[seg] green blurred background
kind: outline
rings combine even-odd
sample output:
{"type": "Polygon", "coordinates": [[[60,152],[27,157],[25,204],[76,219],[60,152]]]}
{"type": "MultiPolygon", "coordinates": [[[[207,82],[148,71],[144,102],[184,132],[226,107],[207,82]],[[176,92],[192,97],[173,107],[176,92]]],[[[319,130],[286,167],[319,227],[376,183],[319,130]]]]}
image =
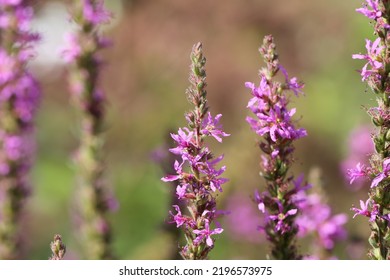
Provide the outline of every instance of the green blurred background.
{"type": "MultiPolygon", "coordinates": [[[[251,203],[250,196],[263,182],[259,175],[259,151],[256,146],[256,136],[250,129],[244,118],[249,114],[246,105],[251,93],[243,86],[246,81],[258,82],[258,69],[263,66],[258,51],[264,35],[274,34],[281,62],[292,77],[296,76],[306,83],[305,96],[293,100],[300,126],[307,128],[309,136],[298,141],[294,174],[308,173],[313,166],[322,169],[324,188],[335,213],[345,212],[350,219],[347,225],[349,237],[338,245],[336,254],[341,259],[364,258],[368,228],[366,220],[360,217],[352,220],[351,205],[366,197],[367,190],[353,192],[348,189],[340,169],[340,162],[346,157],[348,135],[352,129],[370,121],[361,105],[368,106],[372,101],[372,95],[365,93],[366,87],[356,70],[362,67],[362,61],[354,61],[351,57],[352,53],[364,52],[364,38],[373,36],[367,19],[355,12],[362,0],[341,1],[337,0],[318,1],[308,0],[215,0],[211,1],[183,0],[106,0],[107,7],[115,13],[115,20],[104,32],[114,42],[113,46],[102,54],[106,64],[101,82],[108,98],[107,115],[106,151],[107,179],[120,204],[120,208],[111,217],[114,230],[114,250],[119,259],[166,259],[176,244],[164,230],[164,221],[170,208],[169,204],[172,187],[160,181],[163,171],[151,158],[151,154],[166,141],[167,133],[185,125],[184,112],[191,108],[186,99],[185,90],[188,85],[189,55],[193,44],[202,40],[207,61],[208,97],[212,114],[222,113],[224,130],[232,135],[221,144],[210,143],[216,154],[225,153],[226,177],[230,179],[218,199],[222,209],[228,205],[229,196],[239,193],[251,203]],[[346,252],[355,244],[361,247],[353,257],[346,252]]],[[[38,151],[33,175],[34,191],[26,207],[25,232],[27,259],[47,259],[50,254],[49,243],[55,233],[61,233],[68,248],[67,258],[82,258],[77,232],[72,223],[74,186],[75,180],[71,157],[77,146],[77,117],[70,103],[66,80],[66,70],[58,55],[63,33],[69,30],[66,1],[36,1],[36,20],[33,25],[43,36],[38,56],[31,68],[42,84],[43,97],[37,120],[38,151]]],[[[225,231],[217,240],[210,259],[264,259],[268,244],[233,236],[226,221],[222,220],[225,231]]],[[[252,228],[256,236],[256,223],[252,228]]]]}

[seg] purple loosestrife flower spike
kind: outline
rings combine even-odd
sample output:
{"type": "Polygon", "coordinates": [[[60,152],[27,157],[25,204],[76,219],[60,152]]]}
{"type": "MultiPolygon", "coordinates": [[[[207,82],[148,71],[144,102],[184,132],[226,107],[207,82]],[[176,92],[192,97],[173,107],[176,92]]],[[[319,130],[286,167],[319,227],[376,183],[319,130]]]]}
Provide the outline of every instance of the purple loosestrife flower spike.
{"type": "Polygon", "coordinates": [[[33,16],[33,10],[29,5],[32,1],[25,0],[13,1],[4,1],[0,2],[0,259],[13,259],[19,257],[20,241],[20,233],[18,226],[24,203],[31,191],[29,174],[33,161],[35,147],[34,134],[34,121],[40,95],[40,90],[37,82],[29,72],[26,67],[28,63],[34,56],[34,45],[39,39],[38,35],[29,31],[29,26],[33,16]]]}
{"type": "Polygon", "coordinates": [[[297,128],[292,118],[296,112],[296,108],[288,109],[289,98],[286,91],[291,91],[296,95],[301,94],[303,86],[296,78],[289,79],[287,72],[279,63],[273,38],[270,34],[264,38],[263,44],[259,49],[267,66],[260,70],[260,83],[258,87],[248,82],[244,85],[252,91],[252,96],[247,106],[252,112],[255,117],[247,117],[247,121],[255,133],[262,137],[258,147],[263,151],[262,160],[262,175],[266,181],[266,190],[261,193],[256,190],[255,201],[259,209],[265,216],[265,225],[258,226],[266,235],[272,246],[272,258],[277,259],[298,259],[302,257],[297,253],[296,244],[296,235],[298,231],[298,227],[295,221],[300,211],[293,198],[302,188],[294,186],[293,177],[287,175],[292,162],[293,145],[294,141],[307,135],[306,130],[302,128],[297,128]],[[281,83],[273,79],[281,70],[285,81],[281,83]]]}
{"type": "Polygon", "coordinates": [[[64,243],[63,244],[61,235],[57,234],[54,236],[54,240],[50,245],[52,253],[50,260],[61,260],[63,259],[66,252],[66,247],[64,243]]]}
{"type": "Polygon", "coordinates": [[[217,142],[222,142],[222,138],[230,135],[223,131],[219,122],[222,115],[212,116],[209,110],[207,100],[205,64],[206,60],[203,54],[201,42],[193,46],[191,57],[191,71],[189,80],[191,84],[187,91],[188,101],[195,106],[193,110],[184,115],[188,123],[188,127],[180,128],[177,134],[171,134],[172,138],[177,146],[169,151],[181,158],[174,163],[175,174],[169,174],[161,179],[165,182],[176,182],[176,191],[177,199],[182,202],[185,207],[177,205],[173,205],[174,211],[170,211],[172,221],[179,228],[183,229],[187,243],[179,250],[183,259],[190,259],[194,260],[207,259],[208,254],[214,246],[215,239],[211,236],[222,233],[223,229],[219,227],[215,228],[211,227],[217,216],[216,201],[217,192],[222,192],[222,185],[228,180],[221,177],[226,169],[225,165],[218,169],[216,165],[222,160],[223,156],[215,158],[204,142],[207,137],[214,138],[217,142]]]}
{"type": "MultiPolygon", "coordinates": [[[[323,186],[321,172],[320,168],[312,168],[309,175],[309,180],[315,187],[312,188],[310,194],[305,193],[303,187],[295,198],[297,204],[302,213],[297,217],[296,222],[299,228],[298,235],[299,238],[303,238],[309,236],[311,237],[311,256],[315,256],[320,259],[334,259],[333,250],[337,242],[346,238],[346,231],[344,226],[347,221],[347,215],[343,213],[333,215],[331,207],[326,202],[327,198],[323,186]],[[317,191],[314,193],[314,188],[317,191]]],[[[295,184],[300,186],[301,184],[299,177],[295,184]]]]}
{"type": "Polygon", "coordinates": [[[111,247],[111,227],[107,216],[109,211],[117,204],[108,190],[104,180],[103,137],[105,109],[105,98],[98,84],[102,64],[97,52],[106,47],[105,39],[100,36],[100,25],[110,20],[110,13],[104,9],[104,0],[83,0],[74,2],[72,13],[72,20],[78,25],[78,31],[67,36],[66,46],[63,52],[64,58],[70,65],[69,76],[70,89],[75,106],[79,109],[81,126],[79,147],[75,158],[78,170],[78,209],[82,221],[81,230],[82,242],[88,259],[113,259],[111,247]]]}
{"type": "Polygon", "coordinates": [[[374,34],[378,37],[373,41],[366,39],[366,46],[367,54],[356,54],[352,56],[355,59],[361,59],[366,61],[361,72],[362,80],[366,82],[376,96],[378,107],[373,107],[368,109],[368,113],[377,130],[372,137],[375,149],[369,161],[370,166],[365,167],[359,166],[350,172],[351,182],[360,177],[365,177],[371,181],[368,199],[364,202],[360,201],[361,210],[354,207],[350,209],[355,212],[354,216],[359,215],[369,217],[368,221],[371,231],[369,239],[369,243],[371,247],[368,254],[371,259],[382,260],[390,260],[390,229],[388,218],[390,211],[390,116],[390,53],[389,49],[390,39],[390,1],[386,0],[366,0],[362,8],[355,10],[368,18],[374,23],[374,34]]]}

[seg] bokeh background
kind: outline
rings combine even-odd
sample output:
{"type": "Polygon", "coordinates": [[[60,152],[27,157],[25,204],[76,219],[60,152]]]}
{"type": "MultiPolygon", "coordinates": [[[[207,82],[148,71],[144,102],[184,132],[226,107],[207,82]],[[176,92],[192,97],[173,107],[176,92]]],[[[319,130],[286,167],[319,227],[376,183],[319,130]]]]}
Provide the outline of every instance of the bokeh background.
{"type": "MultiPolygon", "coordinates": [[[[219,237],[210,259],[264,259],[267,247],[257,230],[256,206],[250,201],[255,189],[262,187],[263,180],[259,176],[259,151],[256,145],[257,138],[245,121],[250,91],[243,86],[246,81],[258,82],[258,69],[263,66],[258,50],[264,35],[274,34],[281,62],[291,75],[305,81],[305,96],[294,100],[292,105],[297,107],[299,124],[307,129],[309,136],[298,141],[294,174],[309,173],[313,167],[321,169],[323,190],[336,213],[346,213],[350,219],[347,224],[348,238],[337,245],[336,254],[341,259],[365,258],[366,241],[369,232],[366,219],[358,217],[352,221],[351,206],[367,196],[367,183],[359,190],[351,190],[339,165],[348,157],[348,143],[351,131],[370,122],[364,108],[374,101],[357,71],[363,65],[362,61],[355,61],[350,57],[354,53],[364,52],[365,38],[372,38],[372,30],[367,19],[354,11],[361,5],[361,0],[342,1],[338,0],[317,1],[309,0],[219,0],[207,1],[185,0],[106,0],[106,5],[115,15],[113,22],[103,30],[113,42],[113,46],[102,53],[106,65],[100,82],[107,95],[106,148],[107,180],[121,206],[111,217],[114,230],[114,248],[118,259],[168,259],[177,244],[165,229],[172,187],[160,181],[164,171],[153,159],[156,150],[166,145],[168,133],[186,125],[183,113],[192,107],[186,102],[185,90],[188,86],[189,56],[193,44],[201,40],[207,59],[208,97],[212,114],[222,113],[224,129],[232,135],[221,144],[210,143],[216,154],[225,154],[226,176],[230,179],[223,193],[219,195],[220,208],[233,211],[237,207],[240,214],[220,220],[226,231],[219,237]]],[[[43,35],[37,57],[31,68],[42,84],[43,96],[37,122],[38,149],[33,173],[34,191],[27,205],[24,229],[26,242],[25,259],[47,259],[50,254],[49,243],[55,233],[61,233],[68,248],[67,258],[82,258],[77,232],[72,222],[75,181],[71,157],[77,146],[77,117],[69,99],[66,78],[66,68],[59,55],[64,33],[73,29],[67,20],[67,1],[35,1],[36,17],[33,27],[43,35]]],[[[304,254],[306,246],[304,242],[299,245],[304,254]]]]}

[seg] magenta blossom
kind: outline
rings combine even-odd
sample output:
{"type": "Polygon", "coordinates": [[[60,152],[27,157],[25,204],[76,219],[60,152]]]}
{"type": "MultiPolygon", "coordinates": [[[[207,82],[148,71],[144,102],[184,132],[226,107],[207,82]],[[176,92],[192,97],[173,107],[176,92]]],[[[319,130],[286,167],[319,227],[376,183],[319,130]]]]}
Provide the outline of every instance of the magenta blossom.
{"type": "Polygon", "coordinates": [[[27,65],[35,55],[34,44],[39,40],[40,36],[30,31],[30,26],[34,15],[33,10],[28,1],[14,0],[0,0],[0,176],[0,197],[0,234],[1,238],[0,259],[14,259],[19,257],[20,233],[18,226],[24,204],[31,191],[29,175],[33,161],[35,150],[34,127],[34,121],[40,98],[40,88],[37,82],[29,71],[27,65]]]}
{"type": "Polygon", "coordinates": [[[177,213],[175,214],[174,215],[171,210],[169,213],[173,216],[173,220],[176,224],[178,228],[179,227],[183,225],[188,219],[184,217],[183,216],[178,205],[173,205],[173,209],[174,207],[177,213]]]}
{"type": "Polygon", "coordinates": [[[387,159],[383,161],[382,172],[379,173],[373,180],[371,186],[371,188],[378,186],[378,184],[384,180],[388,177],[389,177],[390,173],[390,159],[387,159]]]}
{"type": "Polygon", "coordinates": [[[364,203],[361,199],[360,201],[360,205],[361,209],[353,207],[350,209],[355,212],[354,216],[352,217],[354,218],[358,215],[360,215],[365,216],[370,218],[369,221],[371,222],[375,221],[375,220],[379,213],[378,209],[378,205],[374,204],[372,208],[374,210],[370,211],[369,208],[371,201],[372,200],[368,199],[364,203]]]}
{"type": "Polygon", "coordinates": [[[275,215],[269,215],[269,219],[276,221],[275,230],[276,232],[280,231],[282,234],[290,229],[288,225],[284,221],[287,217],[296,215],[298,209],[291,209],[284,213],[280,212],[279,214],[275,215]]]}
{"type": "Polygon", "coordinates": [[[359,179],[367,177],[362,174],[358,175],[361,173],[366,173],[366,168],[363,166],[367,166],[369,163],[369,156],[374,153],[374,145],[372,139],[372,129],[365,125],[363,126],[359,126],[352,130],[349,135],[347,144],[348,150],[347,158],[341,163],[340,168],[346,180],[353,183],[348,185],[353,190],[357,190],[361,189],[365,185],[363,180],[359,179]],[[355,170],[357,176],[353,176],[353,181],[350,175],[351,169],[353,170],[357,163],[360,163],[360,167],[355,170]]]}
{"type": "Polygon", "coordinates": [[[348,171],[348,175],[350,179],[350,184],[351,184],[357,179],[362,177],[366,177],[367,175],[366,167],[363,164],[359,163],[358,163],[354,169],[349,169],[348,171]]]}
{"type": "Polygon", "coordinates": [[[205,222],[204,229],[200,230],[193,230],[193,233],[197,234],[198,236],[195,238],[194,243],[198,244],[204,239],[206,239],[206,243],[209,247],[213,246],[213,241],[210,235],[219,234],[223,232],[223,229],[221,228],[216,228],[212,230],[210,230],[209,224],[209,220],[205,218],[205,222]]]}
{"type": "Polygon", "coordinates": [[[360,59],[367,60],[367,62],[363,67],[361,72],[362,78],[363,82],[364,81],[370,76],[378,72],[378,69],[382,67],[381,57],[381,53],[384,48],[381,44],[381,42],[380,38],[378,38],[373,42],[369,41],[371,40],[366,39],[366,44],[367,54],[364,55],[360,54],[355,54],[351,57],[354,59],[360,59]],[[371,70],[367,68],[370,66],[371,70]]]}
{"type": "Polygon", "coordinates": [[[297,197],[297,203],[300,209],[301,213],[296,220],[299,229],[298,236],[303,237],[310,235],[308,234],[314,235],[315,246],[319,248],[324,248],[327,250],[332,250],[338,240],[342,240],[346,238],[346,231],[344,227],[347,221],[347,217],[346,214],[341,214],[333,215],[330,206],[322,202],[321,196],[317,194],[306,195],[302,190],[297,197]]]}
{"type": "Polygon", "coordinates": [[[112,14],[104,8],[104,1],[102,0],[83,0],[83,17],[93,25],[96,25],[104,23],[108,23],[112,17],[112,14]]]}
{"type": "Polygon", "coordinates": [[[291,122],[291,117],[295,114],[296,110],[295,108],[291,109],[290,111],[286,111],[286,109],[276,104],[273,109],[270,109],[268,113],[258,113],[257,115],[259,122],[250,117],[247,117],[247,120],[255,132],[261,136],[268,134],[274,143],[279,139],[297,139],[306,136],[307,134],[305,129],[295,129],[291,122]]]}
{"type": "Polygon", "coordinates": [[[289,79],[288,73],[284,67],[280,66],[280,69],[285,77],[286,83],[285,85],[286,89],[291,90],[292,90],[297,97],[299,94],[303,94],[303,93],[302,89],[304,88],[304,84],[298,81],[299,80],[295,77],[289,79]]]}
{"type": "Polygon", "coordinates": [[[207,117],[208,118],[205,118],[202,124],[202,128],[201,132],[205,135],[214,137],[217,141],[221,143],[223,139],[219,136],[226,137],[231,135],[222,131],[221,124],[220,126],[219,121],[222,116],[222,114],[218,114],[214,119],[209,111],[207,117]]]}
{"type": "Polygon", "coordinates": [[[262,216],[258,214],[257,208],[252,204],[249,196],[243,193],[236,193],[229,196],[227,200],[226,208],[231,211],[225,218],[226,224],[228,228],[227,233],[231,235],[231,237],[240,242],[247,241],[253,243],[259,243],[264,241],[264,237],[256,232],[257,225],[262,222],[261,219],[262,216]]]}
{"type": "Polygon", "coordinates": [[[356,9],[357,12],[362,14],[370,19],[374,19],[375,20],[381,17],[382,15],[382,13],[379,8],[379,0],[366,0],[366,5],[361,8],[356,9]]]}

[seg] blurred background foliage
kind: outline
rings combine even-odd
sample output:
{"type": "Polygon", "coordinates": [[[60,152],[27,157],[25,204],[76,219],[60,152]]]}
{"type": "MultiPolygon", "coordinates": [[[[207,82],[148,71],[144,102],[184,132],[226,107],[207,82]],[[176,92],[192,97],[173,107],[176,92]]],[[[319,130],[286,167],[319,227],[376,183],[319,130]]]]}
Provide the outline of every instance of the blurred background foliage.
{"type": "MultiPolygon", "coordinates": [[[[225,154],[226,176],[231,180],[219,196],[220,208],[228,210],[231,196],[238,195],[249,206],[257,209],[251,200],[254,190],[262,187],[263,181],[259,176],[259,150],[256,146],[257,138],[244,119],[249,113],[246,107],[251,92],[243,86],[246,81],[258,82],[258,69],[263,66],[258,51],[264,35],[274,34],[281,62],[292,77],[296,76],[306,83],[305,96],[293,101],[298,110],[299,125],[307,129],[310,136],[298,141],[294,174],[308,173],[313,166],[322,169],[324,190],[336,213],[344,212],[348,214],[348,239],[338,245],[336,254],[341,259],[364,258],[368,229],[365,218],[359,217],[352,221],[351,205],[366,197],[367,190],[351,192],[340,170],[340,163],[346,156],[348,135],[352,129],[370,121],[361,105],[368,106],[373,100],[356,70],[362,67],[362,61],[353,61],[350,55],[364,51],[364,38],[372,36],[371,28],[365,18],[354,11],[363,1],[261,0],[236,1],[232,0],[199,1],[195,0],[106,0],[106,6],[115,13],[115,20],[103,31],[113,42],[113,46],[102,54],[106,64],[100,83],[107,95],[106,171],[107,179],[120,204],[120,208],[111,215],[114,231],[114,247],[119,259],[169,259],[177,245],[165,228],[172,188],[159,180],[164,175],[159,165],[152,160],[153,151],[164,144],[168,134],[185,125],[184,112],[191,107],[186,101],[185,90],[188,85],[189,55],[193,44],[202,40],[207,61],[208,97],[212,114],[222,113],[224,130],[232,135],[221,144],[210,143],[216,154],[225,154]]],[[[74,186],[75,180],[71,157],[77,146],[77,118],[69,100],[66,79],[66,69],[59,56],[63,35],[72,28],[67,19],[67,1],[39,0],[35,4],[36,14],[35,29],[41,32],[43,37],[37,58],[30,67],[42,84],[43,98],[37,121],[38,152],[33,177],[35,189],[26,207],[25,231],[27,244],[25,258],[30,259],[47,259],[50,254],[49,243],[55,233],[61,233],[68,248],[67,258],[82,258],[76,230],[72,222],[74,186]]],[[[256,231],[256,216],[253,225],[253,239],[237,235],[228,228],[241,227],[240,220],[245,220],[245,213],[243,218],[232,222],[221,219],[225,231],[218,239],[210,259],[264,259],[267,247],[256,231]]],[[[303,242],[301,248],[304,254],[307,246],[303,242]]]]}

